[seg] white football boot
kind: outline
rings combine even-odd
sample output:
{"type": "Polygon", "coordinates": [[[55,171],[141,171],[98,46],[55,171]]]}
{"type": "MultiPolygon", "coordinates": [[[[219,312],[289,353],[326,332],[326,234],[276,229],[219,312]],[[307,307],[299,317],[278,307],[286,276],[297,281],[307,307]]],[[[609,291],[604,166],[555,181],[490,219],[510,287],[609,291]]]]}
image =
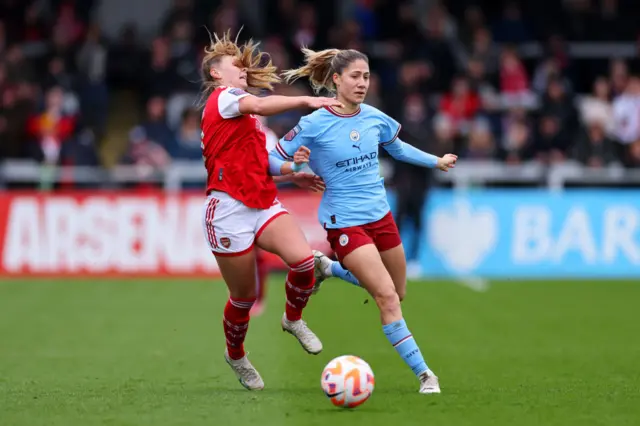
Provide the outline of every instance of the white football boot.
{"type": "Polygon", "coordinates": [[[290,321],[286,318],[286,314],[284,314],[281,322],[283,331],[290,333],[299,341],[304,350],[310,354],[317,355],[323,350],[323,346],[320,340],[310,328],[309,328],[304,320],[290,321]]]}
{"type": "Polygon", "coordinates": [[[419,378],[420,382],[420,386],[419,393],[424,394],[440,394],[441,392],[438,378],[432,371],[428,371],[422,374],[421,374],[419,378]]]}
{"type": "Polygon", "coordinates": [[[258,372],[248,359],[246,355],[243,358],[236,360],[230,358],[226,349],[225,352],[225,359],[229,366],[231,367],[242,386],[249,390],[262,390],[264,387],[264,383],[259,373],[258,372]]]}
{"type": "Polygon", "coordinates": [[[315,282],[312,294],[316,294],[320,289],[320,287],[323,281],[332,276],[331,273],[331,265],[333,261],[327,256],[323,253],[317,250],[313,250],[314,262],[314,268],[315,282]]]}

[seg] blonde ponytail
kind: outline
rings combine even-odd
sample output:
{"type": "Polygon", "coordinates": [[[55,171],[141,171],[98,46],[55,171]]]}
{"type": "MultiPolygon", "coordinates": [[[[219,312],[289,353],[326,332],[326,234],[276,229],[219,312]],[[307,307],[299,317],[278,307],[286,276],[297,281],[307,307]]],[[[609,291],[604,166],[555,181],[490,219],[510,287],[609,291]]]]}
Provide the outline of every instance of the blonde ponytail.
{"type": "Polygon", "coordinates": [[[238,46],[237,37],[235,41],[230,39],[230,33],[226,32],[221,39],[216,33],[211,40],[210,46],[204,49],[205,55],[203,59],[201,68],[204,80],[203,89],[203,97],[207,97],[220,83],[211,76],[210,72],[212,67],[225,56],[232,56],[238,59],[247,71],[247,84],[249,87],[248,91],[259,91],[260,89],[273,90],[273,84],[279,83],[280,79],[269,55],[258,50],[259,43],[255,43],[251,39],[242,46],[238,46]]]}

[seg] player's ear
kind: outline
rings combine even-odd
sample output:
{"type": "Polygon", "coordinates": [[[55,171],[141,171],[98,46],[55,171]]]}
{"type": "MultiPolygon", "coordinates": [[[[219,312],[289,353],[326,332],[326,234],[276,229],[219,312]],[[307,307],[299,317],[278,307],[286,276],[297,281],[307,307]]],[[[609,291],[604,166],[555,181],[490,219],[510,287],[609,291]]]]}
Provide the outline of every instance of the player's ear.
{"type": "Polygon", "coordinates": [[[209,72],[210,76],[215,80],[223,78],[222,77],[218,70],[212,67],[209,72]]]}
{"type": "Polygon", "coordinates": [[[336,73],[335,72],[332,76],[332,80],[333,82],[336,86],[341,83],[341,79],[340,74],[336,73]]]}

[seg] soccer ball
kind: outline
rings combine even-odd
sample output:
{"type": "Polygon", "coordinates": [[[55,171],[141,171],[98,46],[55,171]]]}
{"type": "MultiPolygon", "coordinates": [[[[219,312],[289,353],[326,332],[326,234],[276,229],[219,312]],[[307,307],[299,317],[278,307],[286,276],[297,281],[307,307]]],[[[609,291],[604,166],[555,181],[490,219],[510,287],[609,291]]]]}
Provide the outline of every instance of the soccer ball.
{"type": "Polygon", "coordinates": [[[354,408],[362,404],[369,399],[374,389],[375,380],[373,372],[371,368],[365,361],[360,358],[355,356],[348,355],[338,357],[330,361],[323,371],[321,379],[321,386],[324,392],[333,404],[339,407],[354,408]]]}

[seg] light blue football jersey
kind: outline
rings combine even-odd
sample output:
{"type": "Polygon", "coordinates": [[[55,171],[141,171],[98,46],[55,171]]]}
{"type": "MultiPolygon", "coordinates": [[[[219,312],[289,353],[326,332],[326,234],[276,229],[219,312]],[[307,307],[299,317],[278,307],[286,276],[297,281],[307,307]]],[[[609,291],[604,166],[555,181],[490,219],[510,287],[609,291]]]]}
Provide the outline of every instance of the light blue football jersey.
{"type": "Polygon", "coordinates": [[[309,167],[326,182],[326,188],[319,208],[318,217],[321,225],[326,228],[341,228],[366,224],[380,220],[390,211],[383,180],[380,174],[379,147],[393,143],[397,138],[400,128],[399,123],[372,106],[362,104],[358,112],[351,115],[341,115],[328,108],[322,108],[302,118],[296,127],[284,136],[278,143],[272,154],[276,153],[279,158],[290,161],[298,148],[303,145],[311,150],[309,167]]]}

